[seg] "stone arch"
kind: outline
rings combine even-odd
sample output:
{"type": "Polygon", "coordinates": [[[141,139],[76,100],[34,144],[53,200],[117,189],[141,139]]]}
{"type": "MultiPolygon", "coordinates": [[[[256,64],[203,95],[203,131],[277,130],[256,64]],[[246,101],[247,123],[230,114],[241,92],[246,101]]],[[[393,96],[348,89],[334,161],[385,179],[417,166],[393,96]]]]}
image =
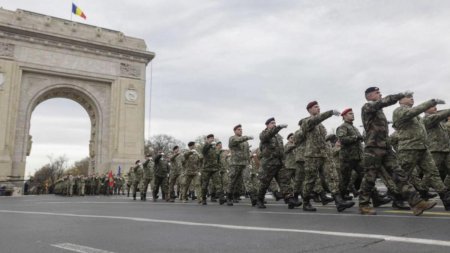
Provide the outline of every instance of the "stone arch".
{"type": "Polygon", "coordinates": [[[71,84],[63,83],[65,84],[57,84],[47,87],[34,95],[29,102],[26,115],[26,123],[25,136],[26,139],[31,129],[31,117],[36,107],[43,102],[53,98],[65,98],[74,101],[83,107],[86,111],[89,117],[91,125],[91,130],[89,146],[89,151],[90,163],[89,172],[94,172],[97,157],[101,157],[102,150],[98,144],[101,144],[101,139],[102,129],[98,126],[102,125],[103,118],[102,115],[102,109],[96,97],[87,90],[81,87],[71,84]]]}

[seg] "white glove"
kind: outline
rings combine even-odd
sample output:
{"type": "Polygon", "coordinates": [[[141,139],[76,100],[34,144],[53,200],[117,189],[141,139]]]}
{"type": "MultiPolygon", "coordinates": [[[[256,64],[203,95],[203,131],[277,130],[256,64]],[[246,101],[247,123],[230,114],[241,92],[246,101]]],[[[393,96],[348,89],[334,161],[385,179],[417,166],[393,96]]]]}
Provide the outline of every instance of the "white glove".
{"type": "Polygon", "coordinates": [[[337,110],[333,110],[333,115],[336,116],[340,116],[341,113],[337,110]]]}
{"type": "Polygon", "coordinates": [[[440,99],[434,99],[437,105],[438,104],[445,104],[445,101],[440,99]]]}
{"type": "Polygon", "coordinates": [[[286,128],[289,126],[286,124],[280,124],[279,127],[282,128],[286,128]]]}

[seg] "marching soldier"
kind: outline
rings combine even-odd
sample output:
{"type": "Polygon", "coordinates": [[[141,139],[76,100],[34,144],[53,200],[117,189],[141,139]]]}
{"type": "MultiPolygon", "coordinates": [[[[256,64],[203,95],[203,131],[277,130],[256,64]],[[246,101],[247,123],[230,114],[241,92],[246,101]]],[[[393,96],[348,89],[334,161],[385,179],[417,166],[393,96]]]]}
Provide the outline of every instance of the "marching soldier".
{"type": "Polygon", "coordinates": [[[203,162],[203,167],[201,171],[202,196],[202,204],[207,206],[206,196],[207,194],[209,181],[211,180],[214,185],[217,192],[216,192],[219,198],[219,202],[222,206],[226,201],[223,195],[223,189],[221,189],[221,185],[219,171],[219,160],[218,155],[215,148],[214,135],[212,134],[207,135],[205,143],[202,148],[203,162]]]}

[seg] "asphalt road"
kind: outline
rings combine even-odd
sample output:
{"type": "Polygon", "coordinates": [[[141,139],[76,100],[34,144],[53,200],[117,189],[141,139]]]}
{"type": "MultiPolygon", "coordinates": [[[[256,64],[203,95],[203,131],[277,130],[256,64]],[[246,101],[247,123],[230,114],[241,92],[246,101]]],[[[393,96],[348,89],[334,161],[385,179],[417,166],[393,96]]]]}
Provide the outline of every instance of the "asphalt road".
{"type": "Polygon", "coordinates": [[[232,207],[221,206],[217,203],[210,203],[206,206],[199,205],[195,202],[187,203],[148,202],[134,201],[123,196],[103,197],[64,197],[49,195],[41,196],[0,197],[0,253],[51,252],[117,252],[288,252],[366,252],[430,252],[435,253],[450,252],[450,213],[444,210],[440,201],[438,206],[418,218],[407,211],[393,211],[389,205],[377,209],[378,216],[363,216],[358,214],[358,209],[354,207],[339,214],[333,205],[324,206],[315,204],[318,209],[317,213],[306,213],[299,209],[289,210],[283,203],[268,199],[268,209],[252,208],[248,200],[244,200],[232,207]]]}

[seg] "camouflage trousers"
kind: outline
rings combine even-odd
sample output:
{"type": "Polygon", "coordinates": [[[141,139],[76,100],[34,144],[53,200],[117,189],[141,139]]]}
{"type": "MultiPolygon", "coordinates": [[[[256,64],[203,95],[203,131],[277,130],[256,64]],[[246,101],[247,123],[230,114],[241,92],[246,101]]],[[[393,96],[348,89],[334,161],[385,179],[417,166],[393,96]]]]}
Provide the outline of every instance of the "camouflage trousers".
{"type": "Polygon", "coordinates": [[[84,196],[85,194],[85,184],[81,183],[83,184],[80,184],[79,191],[79,195],[84,196]]]}
{"type": "Polygon", "coordinates": [[[242,188],[243,172],[245,170],[246,166],[244,165],[231,165],[230,168],[229,180],[230,180],[229,186],[227,192],[228,193],[235,194],[239,193],[240,194],[242,188]]]}
{"type": "Polygon", "coordinates": [[[167,199],[169,198],[168,191],[169,186],[168,185],[168,177],[166,176],[156,176],[155,174],[154,178],[154,182],[152,191],[152,195],[155,196],[158,194],[159,190],[160,187],[161,189],[162,195],[167,199]]]}
{"type": "Polygon", "coordinates": [[[392,150],[388,149],[372,148],[365,148],[364,153],[364,160],[363,165],[365,172],[361,185],[360,190],[359,203],[360,207],[366,206],[370,205],[370,199],[375,187],[375,182],[378,175],[382,175],[385,177],[393,177],[393,182],[395,183],[397,191],[402,194],[403,198],[407,200],[410,206],[414,206],[422,200],[412,185],[408,182],[408,174],[398,166],[396,157],[392,150]]]}
{"type": "Polygon", "coordinates": [[[194,185],[195,192],[197,196],[201,197],[201,189],[200,176],[197,174],[183,174],[185,175],[181,175],[181,187],[180,200],[188,200],[188,193],[191,186],[192,185],[194,185]]]}
{"type": "Polygon", "coordinates": [[[212,184],[214,189],[218,196],[218,197],[222,198],[224,193],[221,180],[219,171],[202,171],[201,174],[201,182],[202,194],[202,198],[206,198],[206,194],[208,190],[208,187],[210,180],[212,184]]]}
{"type": "Polygon", "coordinates": [[[146,193],[148,192],[148,188],[150,184],[150,190],[152,185],[153,185],[153,176],[149,177],[145,177],[143,183],[143,192],[146,193]]]}
{"type": "MultiPolygon", "coordinates": [[[[295,182],[293,183],[294,193],[299,194],[303,196],[303,192],[305,177],[305,162],[303,161],[298,161],[296,162],[297,166],[295,178],[295,182]]],[[[322,186],[321,179],[321,178],[318,172],[316,178],[313,189],[314,194],[315,193],[322,193],[324,190],[322,186]]]]}
{"type": "Polygon", "coordinates": [[[139,191],[141,195],[141,197],[144,193],[145,195],[144,186],[144,179],[142,178],[138,180],[134,180],[133,183],[133,188],[132,192],[134,196],[139,188],[139,191]]]}
{"type": "MultiPolygon", "coordinates": [[[[175,186],[179,181],[180,175],[182,174],[178,173],[170,173],[169,180],[169,184],[168,189],[169,187],[169,192],[172,198],[175,194],[175,186]]],[[[180,191],[179,187],[177,190],[180,191]]]]}
{"type": "Polygon", "coordinates": [[[444,193],[447,191],[447,187],[446,187],[441,179],[439,172],[436,166],[432,156],[429,150],[401,150],[398,152],[398,156],[401,168],[406,172],[409,182],[423,190],[428,190],[428,187],[432,187],[439,193],[444,193]],[[421,183],[417,174],[413,174],[416,168],[418,175],[423,174],[423,180],[421,183]]]}
{"type": "Polygon", "coordinates": [[[290,181],[289,172],[280,161],[279,163],[269,163],[261,162],[261,173],[259,174],[260,186],[258,192],[258,199],[262,200],[265,196],[266,192],[270,185],[272,180],[275,178],[279,185],[282,195],[286,198],[293,197],[293,191],[290,187],[290,181]]]}
{"type": "Polygon", "coordinates": [[[243,177],[244,185],[246,192],[248,192],[251,196],[255,195],[256,196],[259,186],[259,181],[256,174],[250,172],[250,169],[247,167],[243,172],[243,177]]]}
{"type": "Polygon", "coordinates": [[[450,189],[450,153],[446,152],[431,152],[432,155],[439,172],[441,179],[444,183],[447,188],[450,189]]]}
{"type": "Polygon", "coordinates": [[[225,170],[219,172],[220,174],[222,185],[222,187],[225,191],[225,189],[229,189],[230,184],[230,180],[229,173],[225,170]]]}
{"type": "Polygon", "coordinates": [[[305,177],[303,189],[303,193],[305,197],[310,196],[314,188],[315,184],[320,184],[321,181],[317,182],[317,176],[320,175],[320,178],[323,178],[329,189],[332,194],[339,194],[339,175],[333,162],[325,157],[305,157],[305,177]]]}
{"type": "Polygon", "coordinates": [[[351,188],[352,189],[359,189],[364,173],[364,169],[363,169],[361,160],[345,160],[341,159],[340,162],[341,182],[340,187],[341,185],[341,193],[344,194],[348,194],[351,188]],[[354,175],[354,180],[352,183],[352,175],[354,175]]]}

